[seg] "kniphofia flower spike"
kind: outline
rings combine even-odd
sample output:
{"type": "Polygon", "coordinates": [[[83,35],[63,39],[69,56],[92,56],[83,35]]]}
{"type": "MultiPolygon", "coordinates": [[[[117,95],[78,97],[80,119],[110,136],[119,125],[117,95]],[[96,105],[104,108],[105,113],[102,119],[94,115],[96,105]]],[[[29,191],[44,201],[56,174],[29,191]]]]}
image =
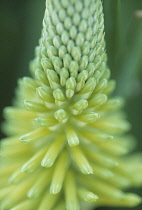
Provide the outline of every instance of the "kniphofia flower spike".
{"type": "Polygon", "coordinates": [[[111,94],[115,87],[115,81],[110,79],[110,71],[107,65],[107,57],[105,49],[104,32],[104,20],[102,4],[101,0],[47,0],[43,26],[42,35],[38,46],[35,51],[35,58],[30,65],[30,69],[32,73],[32,77],[25,77],[18,81],[18,87],[16,91],[16,98],[13,106],[5,108],[4,113],[6,120],[4,126],[4,130],[8,137],[3,140],[1,145],[0,176],[0,210],[10,210],[71,210],[88,209],[89,207],[106,206],[128,206],[132,207],[140,203],[141,199],[138,195],[130,193],[125,193],[125,188],[142,185],[142,170],[141,161],[138,156],[131,156],[127,155],[134,145],[134,139],[127,133],[130,128],[130,123],[126,120],[125,113],[122,111],[123,101],[120,97],[112,97],[111,94]]]}

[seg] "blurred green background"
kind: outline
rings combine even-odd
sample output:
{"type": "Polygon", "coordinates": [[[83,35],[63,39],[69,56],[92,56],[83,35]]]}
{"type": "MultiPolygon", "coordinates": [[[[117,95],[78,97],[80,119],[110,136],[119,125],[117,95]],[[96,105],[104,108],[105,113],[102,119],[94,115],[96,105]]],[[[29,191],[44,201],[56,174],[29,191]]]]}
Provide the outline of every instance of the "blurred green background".
{"type": "MultiPolygon", "coordinates": [[[[115,94],[124,96],[127,99],[125,108],[128,115],[128,118],[132,125],[132,132],[136,137],[138,141],[137,151],[142,151],[142,142],[141,138],[142,122],[142,14],[137,11],[142,9],[142,0],[104,0],[105,26],[106,40],[106,44],[108,56],[108,63],[111,69],[112,77],[117,80],[117,86],[115,94]]],[[[14,90],[17,84],[17,78],[27,75],[29,75],[28,68],[29,62],[34,56],[34,48],[38,43],[41,32],[41,28],[45,5],[45,0],[36,0],[32,1],[26,0],[22,1],[16,0],[0,0],[0,95],[0,105],[1,121],[2,119],[2,111],[3,107],[11,105],[12,99],[14,96],[14,90]]],[[[126,210],[129,208],[104,208],[102,207],[98,210],[117,210],[121,209],[126,210]]],[[[138,210],[142,209],[142,204],[141,206],[133,208],[134,210],[138,210]]],[[[138,190],[132,189],[137,192],[142,196],[142,190],[138,190]]],[[[1,137],[5,136],[1,132],[1,137]]]]}

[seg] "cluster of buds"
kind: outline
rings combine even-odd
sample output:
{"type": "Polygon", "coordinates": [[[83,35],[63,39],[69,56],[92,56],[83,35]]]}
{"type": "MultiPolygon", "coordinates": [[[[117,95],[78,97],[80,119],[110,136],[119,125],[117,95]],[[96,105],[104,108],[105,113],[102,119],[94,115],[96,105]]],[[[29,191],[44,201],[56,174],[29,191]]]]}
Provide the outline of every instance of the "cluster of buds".
{"type": "Polygon", "coordinates": [[[115,87],[115,81],[110,79],[110,71],[107,65],[107,58],[105,49],[104,32],[104,22],[103,9],[101,0],[47,0],[43,26],[42,35],[35,53],[35,58],[30,64],[30,68],[33,77],[25,77],[19,80],[19,85],[16,91],[16,98],[14,102],[14,106],[5,108],[4,113],[6,120],[3,126],[5,133],[9,136],[2,141],[0,153],[2,157],[0,161],[1,170],[0,173],[0,210],[36,210],[77,210],[82,209],[84,205],[86,210],[91,207],[104,206],[135,206],[142,200],[138,195],[124,192],[128,187],[139,186],[142,182],[142,178],[141,174],[142,170],[141,161],[138,156],[131,156],[127,155],[134,145],[133,137],[127,134],[131,126],[126,119],[125,114],[121,109],[124,103],[122,98],[110,96],[115,87]]]}

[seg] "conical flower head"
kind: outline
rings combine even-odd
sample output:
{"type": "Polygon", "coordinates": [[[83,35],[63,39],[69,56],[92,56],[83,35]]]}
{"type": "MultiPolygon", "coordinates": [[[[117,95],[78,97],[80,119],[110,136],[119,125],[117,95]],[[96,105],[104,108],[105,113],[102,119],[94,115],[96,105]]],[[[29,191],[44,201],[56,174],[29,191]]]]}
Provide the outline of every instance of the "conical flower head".
{"type": "Polygon", "coordinates": [[[140,201],[139,196],[129,193],[124,193],[123,189],[141,184],[142,182],[140,162],[139,157],[127,157],[126,155],[133,147],[133,138],[125,133],[131,128],[125,118],[125,114],[121,110],[124,101],[121,98],[109,96],[115,86],[115,82],[109,79],[110,72],[107,66],[107,58],[105,50],[104,31],[104,21],[101,0],[47,0],[44,20],[42,34],[38,47],[36,47],[36,56],[30,65],[33,78],[27,77],[19,80],[19,86],[17,89],[17,97],[13,107],[9,107],[4,110],[6,121],[4,128],[5,132],[10,136],[2,141],[1,156],[2,154],[0,178],[1,176],[0,189],[1,210],[23,210],[27,209],[34,210],[77,210],[94,206],[106,205],[113,206],[136,206],[140,201]]]}

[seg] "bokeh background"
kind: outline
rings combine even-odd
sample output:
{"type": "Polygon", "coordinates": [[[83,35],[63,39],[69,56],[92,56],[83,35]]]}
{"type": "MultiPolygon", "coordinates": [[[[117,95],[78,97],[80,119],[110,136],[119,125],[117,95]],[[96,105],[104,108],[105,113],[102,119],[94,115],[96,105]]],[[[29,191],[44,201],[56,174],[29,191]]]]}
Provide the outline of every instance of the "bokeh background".
{"type": "MultiPolygon", "coordinates": [[[[108,61],[112,74],[112,78],[117,79],[117,86],[115,94],[124,96],[126,99],[125,111],[127,112],[128,118],[132,125],[132,132],[135,136],[137,138],[138,144],[136,149],[140,152],[142,152],[142,81],[142,0],[103,0],[104,7],[105,21],[106,44],[108,56],[108,61]]],[[[45,0],[33,0],[35,1],[27,0],[0,0],[0,120],[3,121],[2,112],[3,107],[12,105],[12,99],[14,96],[14,90],[17,84],[17,78],[29,75],[28,68],[29,62],[34,56],[34,48],[38,43],[41,32],[42,21],[45,5],[45,0]]],[[[97,210],[126,210],[129,208],[110,208],[102,207],[97,210]]],[[[142,189],[131,189],[135,192],[137,192],[142,196],[142,189]]],[[[134,210],[138,210],[142,209],[142,204],[138,207],[133,208],[134,210]]],[[[1,131],[1,138],[5,136],[1,131]]]]}

